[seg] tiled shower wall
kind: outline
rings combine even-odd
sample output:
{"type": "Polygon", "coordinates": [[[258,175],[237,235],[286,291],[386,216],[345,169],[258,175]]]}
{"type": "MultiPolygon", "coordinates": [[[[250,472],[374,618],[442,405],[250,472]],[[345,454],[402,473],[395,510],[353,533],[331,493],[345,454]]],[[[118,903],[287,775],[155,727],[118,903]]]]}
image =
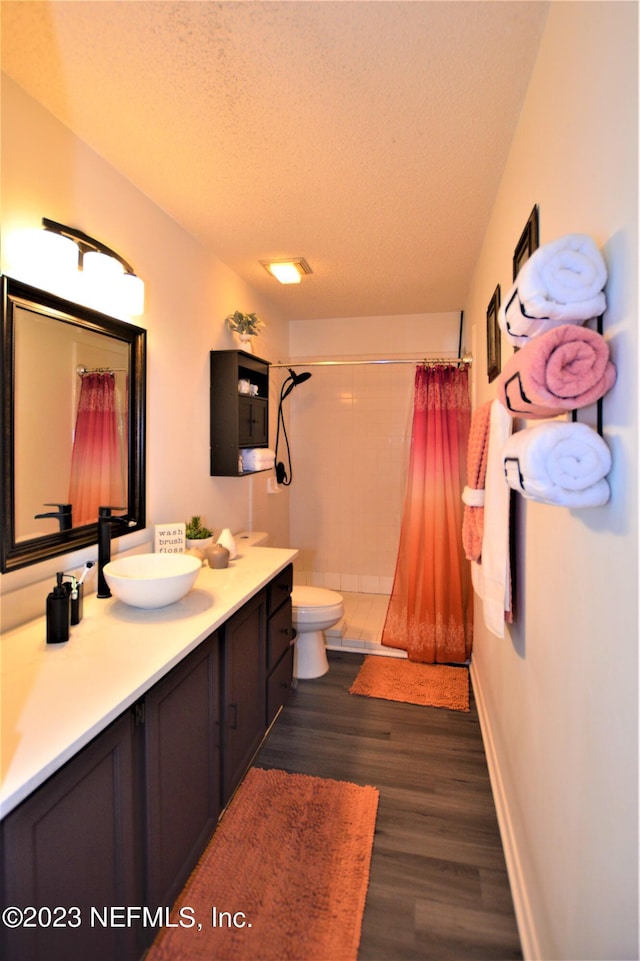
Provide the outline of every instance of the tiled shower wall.
{"type": "Polygon", "coordinates": [[[457,355],[460,315],[450,314],[402,318],[362,318],[339,322],[339,331],[329,322],[293,322],[292,364],[298,372],[309,369],[313,377],[297,387],[284,403],[293,464],[293,482],[289,490],[290,544],[301,551],[296,566],[297,581],[349,592],[390,594],[393,580],[399,539],[410,443],[415,363],[304,367],[303,348],[308,359],[400,358],[399,350],[419,356],[457,355]],[[399,328],[404,334],[404,341],[398,341],[399,328]],[[343,353],[335,352],[338,343],[343,353]]]}
{"type": "Polygon", "coordinates": [[[412,365],[313,367],[312,379],[297,387],[291,414],[291,436],[294,479],[290,496],[290,543],[302,550],[298,571],[305,574],[307,582],[343,591],[390,594],[398,545],[408,453],[414,370],[412,365]]]}

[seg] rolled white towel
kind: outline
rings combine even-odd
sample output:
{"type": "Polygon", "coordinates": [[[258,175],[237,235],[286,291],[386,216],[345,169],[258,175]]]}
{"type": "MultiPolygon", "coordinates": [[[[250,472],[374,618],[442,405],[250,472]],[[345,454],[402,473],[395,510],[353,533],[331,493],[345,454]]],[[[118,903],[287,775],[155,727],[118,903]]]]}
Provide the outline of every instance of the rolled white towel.
{"type": "Polygon", "coordinates": [[[594,241],[588,235],[570,234],[539,247],[524,264],[504,300],[499,312],[499,324],[507,339],[515,346],[521,346],[528,340],[560,324],[581,324],[602,314],[606,308],[606,299],[603,289],[607,280],[607,269],[601,254],[594,241]]]}
{"type": "Polygon", "coordinates": [[[527,498],[545,503],[573,508],[583,508],[601,506],[609,500],[610,490],[605,477],[611,468],[611,454],[604,440],[589,426],[575,422],[552,421],[513,433],[503,448],[502,458],[507,484],[527,498]]]}
{"type": "Polygon", "coordinates": [[[244,469],[265,469],[273,466],[275,462],[275,452],[267,448],[250,448],[243,449],[241,453],[243,465],[244,469]]]}
{"type": "Polygon", "coordinates": [[[275,459],[275,452],[268,448],[243,448],[243,454],[256,459],[275,459]]]}

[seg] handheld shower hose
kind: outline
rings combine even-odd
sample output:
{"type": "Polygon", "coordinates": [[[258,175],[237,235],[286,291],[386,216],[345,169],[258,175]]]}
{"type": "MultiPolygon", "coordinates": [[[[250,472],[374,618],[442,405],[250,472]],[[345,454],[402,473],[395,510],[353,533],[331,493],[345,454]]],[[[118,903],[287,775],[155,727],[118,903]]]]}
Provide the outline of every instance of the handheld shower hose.
{"type": "Polygon", "coordinates": [[[284,381],[281,389],[279,402],[277,424],[275,451],[275,460],[276,480],[279,485],[288,486],[292,483],[293,477],[291,456],[283,410],[283,402],[295,387],[307,380],[312,376],[310,372],[303,372],[298,374],[289,367],[289,375],[284,381]],[[278,460],[278,451],[281,427],[286,447],[288,466],[288,474],[284,463],[278,460]]]}

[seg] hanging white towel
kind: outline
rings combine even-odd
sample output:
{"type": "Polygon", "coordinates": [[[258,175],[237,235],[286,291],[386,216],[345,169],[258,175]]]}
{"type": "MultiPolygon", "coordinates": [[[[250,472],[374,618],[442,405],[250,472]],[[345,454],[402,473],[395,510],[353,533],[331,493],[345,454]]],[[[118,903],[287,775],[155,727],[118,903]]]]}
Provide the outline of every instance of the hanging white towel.
{"type": "Polygon", "coordinates": [[[609,500],[610,490],[605,476],[611,468],[611,454],[604,440],[588,425],[575,422],[553,421],[517,432],[506,442],[502,456],[505,474],[509,486],[527,498],[549,504],[577,508],[601,506],[609,500]]]}
{"type": "Polygon", "coordinates": [[[484,523],[481,563],[472,562],[472,580],[474,588],[482,600],[484,622],[489,631],[499,637],[504,637],[505,612],[511,611],[511,583],[509,553],[509,513],[510,489],[505,479],[501,455],[512,430],[513,420],[501,403],[495,399],[491,408],[486,478],[485,484],[484,523]]]}
{"type": "Polygon", "coordinates": [[[521,268],[499,311],[499,324],[507,339],[515,346],[523,346],[528,340],[562,324],[581,324],[602,314],[606,307],[606,298],[603,290],[607,280],[606,266],[597,245],[588,235],[570,234],[539,247],[521,268]]]}
{"type": "Polygon", "coordinates": [[[462,500],[465,505],[472,507],[483,507],[485,502],[485,488],[479,489],[472,488],[467,485],[463,488],[462,496],[462,500]]]}

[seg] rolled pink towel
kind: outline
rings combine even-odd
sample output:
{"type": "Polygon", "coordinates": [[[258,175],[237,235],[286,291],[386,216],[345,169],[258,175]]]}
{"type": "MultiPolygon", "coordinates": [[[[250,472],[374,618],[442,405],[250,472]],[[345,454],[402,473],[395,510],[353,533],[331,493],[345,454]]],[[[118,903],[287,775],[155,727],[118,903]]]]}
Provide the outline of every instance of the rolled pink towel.
{"type": "Polygon", "coordinates": [[[602,335],[586,327],[562,325],[530,341],[508,361],[497,381],[498,399],[514,417],[529,419],[549,418],[573,409],[585,407],[599,400],[615,383],[616,369],[609,359],[609,348],[602,335]]]}

